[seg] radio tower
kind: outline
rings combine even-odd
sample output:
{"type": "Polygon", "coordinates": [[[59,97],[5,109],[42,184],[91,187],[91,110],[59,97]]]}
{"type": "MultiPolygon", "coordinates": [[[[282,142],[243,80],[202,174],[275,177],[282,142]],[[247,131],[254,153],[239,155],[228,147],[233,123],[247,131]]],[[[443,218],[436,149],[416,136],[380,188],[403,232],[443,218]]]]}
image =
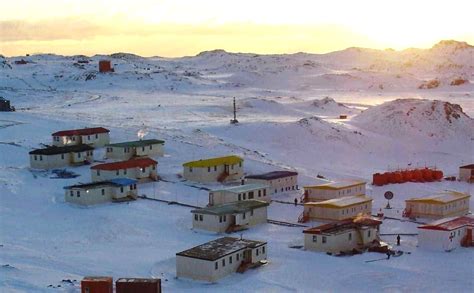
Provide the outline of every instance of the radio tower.
{"type": "Polygon", "coordinates": [[[236,124],[239,123],[237,119],[236,118],[236,111],[237,113],[236,107],[235,96],[233,99],[233,119],[230,120],[231,125],[232,124],[236,124]]]}

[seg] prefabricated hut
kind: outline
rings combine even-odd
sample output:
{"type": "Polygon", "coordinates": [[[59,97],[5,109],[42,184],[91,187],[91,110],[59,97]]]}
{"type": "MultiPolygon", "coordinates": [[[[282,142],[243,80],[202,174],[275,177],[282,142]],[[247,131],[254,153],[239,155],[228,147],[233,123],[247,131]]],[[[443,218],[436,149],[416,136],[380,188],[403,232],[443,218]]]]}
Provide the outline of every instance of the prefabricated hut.
{"type": "Polygon", "coordinates": [[[193,218],[193,228],[216,232],[220,233],[224,231],[228,233],[245,229],[249,227],[267,222],[267,208],[269,203],[259,200],[245,200],[247,201],[234,202],[216,206],[192,210],[193,218]]]}
{"type": "Polygon", "coordinates": [[[49,169],[81,165],[88,163],[93,162],[93,152],[94,148],[88,145],[81,144],[83,145],[62,146],[64,147],[51,146],[46,148],[41,149],[37,149],[29,152],[30,160],[30,164],[31,168],[40,169],[49,169]]]}
{"type": "Polygon", "coordinates": [[[210,282],[215,282],[228,275],[237,271],[241,272],[245,271],[248,267],[257,266],[267,259],[267,242],[242,239],[230,237],[224,237],[203,244],[176,254],[176,270],[178,278],[186,278],[210,282]]]}
{"type": "Polygon", "coordinates": [[[219,205],[227,203],[249,200],[255,199],[260,200],[266,201],[270,201],[269,189],[268,185],[258,184],[244,184],[230,187],[226,187],[221,189],[217,189],[209,191],[209,206],[219,205]]]}
{"type": "Polygon", "coordinates": [[[14,108],[10,105],[10,101],[2,97],[0,97],[0,112],[9,112],[14,111],[14,108]]]}
{"type": "Polygon", "coordinates": [[[298,188],[298,173],[291,171],[272,171],[274,172],[263,173],[265,174],[250,175],[246,176],[245,179],[246,183],[255,183],[268,185],[269,187],[270,194],[275,194],[280,193],[297,190],[298,188]]]}
{"type": "Polygon", "coordinates": [[[188,180],[202,183],[221,182],[240,180],[243,175],[243,159],[237,156],[228,156],[224,157],[221,157],[189,162],[183,164],[183,177],[188,180]]]}
{"type": "Polygon", "coordinates": [[[323,221],[337,221],[355,217],[361,214],[364,215],[370,215],[372,210],[372,198],[365,195],[357,195],[355,196],[349,196],[317,202],[309,202],[304,204],[304,210],[298,221],[301,222],[305,222],[310,220],[323,221]]]}
{"type": "Polygon", "coordinates": [[[418,226],[418,247],[428,250],[449,251],[461,246],[468,247],[474,246],[473,229],[474,231],[474,215],[467,216],[453,217],[440,219],[431,223],[424,225],[418,226]]]}
{"type": "Polygon", "coordinates": [[[65,201],[81,205],[90,205],[115,201],[113,202],[132,200],[136,199],[138,195],[137,188],[137,180],[125,178],[119,178],[106,181],[102,181],[68,186],[64,187],[65,191],[65,201]]]}
{"type": "Polygon", "coordinates": [[[150,179],[157,180],[157,168],[158,162],[152,159],[146,157],[144,158],[138,158],[129,160],[110,163],[99,164],[91,167],[91,175],[92,181],[101,181],[119,178],[127,178],[140,180],[143,179],[150,179]]]}
{"type": "Polygon", "coordinates": [[[354,250],[364,250],[372,246],[374,242],[379,240],[379,227],[383,222],[379,220],[371,217],[358,217],[330,223],[307,229],[303,231],[304,235],[304,248],[308,250],[333,253],[348,252],[354,250]]]}
{"type": "Polygon", "coordinates": [[[116,288],[116,293],[161,293],[161,280],[152,278],[120,278],[115,282],[116,288]]]}
{"type": "Polygon", "coordinates": [[[460,181],[464,181],[470,183],[474,183],[474,164],[470,164],[468,165],[467,165],[459,167],[459,179],[460,181]]]}
{"type": "Polygon", "coordinates": [[[341,181],[333,182],[311,186],[304,186],[304,194],[302,198],[302,202],[314,202],[319,201],[339,198],[348,196],[365,195],[366,191],[366,182],[358,180],[343,180],[341,181]]]}
{"type": "Polygon", "coordinates": [[[85,276],[81,281],[81,293],[113,293],[113,278],[108,276],[85,276]]]}
{"type": "Polygon", "coordinates": [[[111,62],[110,60],[100,60],[98,66],[99,64],[99,72],[101,73],[114,72],[114,68],[112,67],[111,62]]]}
{"type": "Polygon", "coordinates": [[[155,139],[149,139],[145,140],[141,140],[110,144],[106,145],[106,157],[110,159],[117,159],[126,160],[130,159],[134,157],[153,156],[163,156],[164,152],[163,149],[164,141],[155,139]]]}
{"type": "Polygon", "coordinates": [[[431,218],[438,219],[448,217],[466,215],[469,211],[469,203],[470,195],[465,193],[454,191],[444,191],[429,196],[409,199],[405,201],[406,206],[402,216],[411,218],[415,218],[419,217],[424,218],[431,218]]]}
{"type": "Polygon", "coordinates": [[[100,126],[95,128],[89,128],[70,130],[65,130],[56,132],[52,134],[53,140],[53,145],[57,146],[76,145],[85,144],[90,145],[96,147],[101,147],[105,145],[110,143],[109,130],[100,126]]]}

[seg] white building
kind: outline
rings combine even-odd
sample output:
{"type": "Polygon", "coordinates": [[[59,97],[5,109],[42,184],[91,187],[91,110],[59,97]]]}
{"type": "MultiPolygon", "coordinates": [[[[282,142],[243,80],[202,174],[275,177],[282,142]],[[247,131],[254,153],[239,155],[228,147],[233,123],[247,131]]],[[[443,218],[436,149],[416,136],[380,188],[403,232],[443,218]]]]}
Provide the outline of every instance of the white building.
{"type": "Polygon", "coordinates": [[[370,197],[363,195],[359,195],[355,196],[350,196],[317,202],[309,202],[304,204],[304,210],[299,219],[297,220],[300,222],[305,222],[310,220],[325,221],[337,221],[355,217],[359,215],[370,215],[372,210],[372,200],[370,197]]]}
{"type": "Polygon", "coordinates": [[[101,147],[110,143],[109,130],[100,126],[95,128],[89,128],[70,130],[59,131],[52,134],[53,141],[53,145],[58,146],[76,145],[85,144],[90,145],[96,147],[101,147]]]}
{"type": "Polygon", "coordinates": [[[134,157],[152,156],[163,156],[164,153],[163,146],[165,142],[163,140],[151,139],[141,140],[110,144],[106,145],[106,157],[112,159],[128,160],[134,157]]]}
{"type": "Polygon", "coordinates": [[[270,202],[270,196],[269,189],[268,185],[258,184],[243,184],[245,185],[240,185],[213,190],[209,191],[209,206],[219,205],[227,203],[249,200],[256,199],[270,202]]]}
{"type": "Polygon", "coordinates": [[[92,181],[104,181],[119,178],[127,178],[140,180],[143,179],[148,179],[157,180],[157,168],[158,162],[149,158],[146,157],[142,158],[138,158],[129,160],[110,163],[99,164],[91,167],[91,175],[92,181]]]}
{"type": "Polygon", "coordinates": [[[193,228],[221,233],[222,232],[231,232],[243,230],[255,225],[265,223],[267,222],[267,207],[269,203],[258,200],[248,200],[244,201],[236,202],[210,207],[192,210],[193,216],[193,228]]]}
{"type": "Polygon", "coordinates": [[[274,194],[288,192],[298,190],[298,173],[291,171],[275,171],[256,175],[250,175],[245,177],[246,183],[256,183],[268,185],[269,187],[270,194],[274,194]]]}
{"type": "Polygon", "coordinates": [[[221,182],[240,180],[243,175],[243,159],[237,156],[228,156],[224,157],[221,157],[189,162],[183,164],[183,177],[188,180],[202,183],[221,182]]]}
{"type": "Polygon", "coordinates": [[[474,183],[474,164],[469,164],[471,165],[467,165],[459,167],[459,180],[471,183],[474,183]]]}
{"type": "Polygon", "coordinates": [[[355,249],[358,250],[364,250],[374,245],[378,245],[379,235],[379,227],[382,223],[382,221],[369,217],[359,217],[326,224],[304,230],[304,246],[306,250],[335,253],[349,252],[355,249]]]}
{"type": "Polygon", "coordinates": [[[137,180],[134,180],[126,178],[120,178],[107,181],[96,182],[84,184],[80,184],[64,187],[65,191],[65,201],[81,205],[90,205],[115,201],[113,202],[132,200],[136,199],[138,195],[137,188],[137,180]]]}
{"type": "Polygon", "coordinates": [[[470,196],[469,194],[453,191],[445,191],[422,197],[409,199],[405,201],[406,205],[403,215],[404,217],[415,218],[419,217],[422,218],[428,218],[437,219],[455,216],[465,215],[469,212],[470,196]]]}
{"type": "Polygon", "coordinates": [[[473,238],[474,220],[474,216],[463,216],[459,217],[454,217],[441,219],[431,223],[424,225],[418,227],[418,247],[429,250],[446,251],[450,251],[461,246],[467,247],[474,246],[473,238]]]}
{"type": "Polygon", "coordinates": [[[259,266],[267,259],[267,242],[228,237],[224,237],[203,244],[176,254],[176,270],[178,278],[186,278],[210,282],[214,282],[234,272],[244,272],[247,268],[259,266]]]}
{"type": "Polygon", "coordinates": [[[358,180],[345,180],[341,181],[333,182],[317,185],[304,187],[304,194],[301,200],[303,202],[313,202],[332,199],[350,196],[365,195],[366,191],[366,182],[358,180]]]}
{"type": "Polygon", "coordinates": [[[61,147],[53,146],[42,149],[37,149],[29,152],[30,160],[30,164],[31,168],[38,169],[49,169],[65,167],[70,166],[76,166],[85,164],[93,162],[93,152],[94,148],[88,145],[75,145],[71,146],[67,146],[61,147]]]}

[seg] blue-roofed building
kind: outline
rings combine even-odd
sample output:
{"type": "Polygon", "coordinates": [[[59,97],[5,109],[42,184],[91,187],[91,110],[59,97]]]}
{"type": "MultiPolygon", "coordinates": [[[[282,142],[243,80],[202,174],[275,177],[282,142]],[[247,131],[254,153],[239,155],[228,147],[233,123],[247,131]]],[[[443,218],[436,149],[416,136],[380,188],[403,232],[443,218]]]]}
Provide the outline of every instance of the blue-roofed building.
{"type": "Polygon", "coordinates": [[[102,181],[68,186],[64,187],[65,191],[65,201],[81,205],[90,205],[108,202],[118,202],[134,200],[138,197],[137,186],[137,180],[125,178],[117,178],[106,181],[102,181]]]}

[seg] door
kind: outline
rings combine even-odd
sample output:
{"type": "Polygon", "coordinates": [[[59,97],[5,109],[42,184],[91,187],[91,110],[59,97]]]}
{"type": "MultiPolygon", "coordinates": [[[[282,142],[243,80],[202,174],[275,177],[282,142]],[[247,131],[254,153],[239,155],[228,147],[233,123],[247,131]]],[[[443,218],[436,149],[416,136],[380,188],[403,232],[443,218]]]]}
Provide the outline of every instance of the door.
{"type": "Polygon", "coordinates": [[[209,204],[210,206],[214,205],[214,197],[213,193],[209,193],[209,204]]]}
{"type": "Polygon", "coordinates": [[[246,263],[250,263],[251,261],[251,250],[245,250],[243,253],[243,262],[246,263]]]}
{"type": "Polygon", "coordinates": [[[228,174],[231,172],[229,172],[230,168],[229,170],[229,165],[224,165],[224,172],[228,174]]]}

